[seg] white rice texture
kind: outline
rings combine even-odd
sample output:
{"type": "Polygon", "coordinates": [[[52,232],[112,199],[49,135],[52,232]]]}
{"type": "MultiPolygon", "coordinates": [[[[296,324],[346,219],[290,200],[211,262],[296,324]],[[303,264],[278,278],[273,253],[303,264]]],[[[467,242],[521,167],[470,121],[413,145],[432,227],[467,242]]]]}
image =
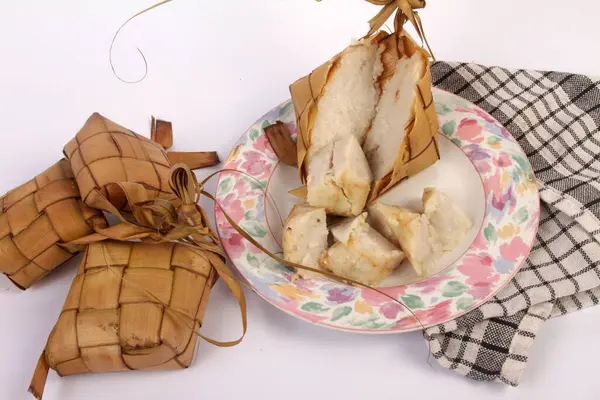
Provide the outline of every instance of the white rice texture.
{"type": "Polygon", "coordinates": [[[367,157],[375,181],[379,181],[393,171],[394,166],[400,154],[400,147],[405,136],[405,130],[414,118],[414,104],[417,93],[417,85],[421,77],[424,66],[423,58],[419,53],[415,53],[411,58],[404,58],[398,61],[395,74],[384,86],[383,92],[376,109],[376,115],[366,138],[363,148],[367,157]]]}

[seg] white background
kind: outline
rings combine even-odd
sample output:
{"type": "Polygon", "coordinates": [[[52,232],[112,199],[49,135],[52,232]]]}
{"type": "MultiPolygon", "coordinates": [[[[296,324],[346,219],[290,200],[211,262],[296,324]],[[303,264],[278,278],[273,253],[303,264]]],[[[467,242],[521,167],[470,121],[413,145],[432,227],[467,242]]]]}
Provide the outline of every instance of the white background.
{"type": "MultiPolygon", "coordinates": [[[[377,10],[362,0],[225,0],[207,1],[178,0],[144,15],[124,29],[115,46],[115,65],[124,78],[136,79],[144,69],[135,47],[143,48],[149,64],[148,78],[138,85],[123,84],[113,76],[107,59],[111,37],[125,19],[153,3],[147,0],[65,1],[0,0],[0,138],[3,145],[0,160],[0,192],[25,182],[60,158],[62,148],[94,110],[140,133],[148,134],[150,114],[174,121],[176,150],[217,150],[223,159],[243,131],[266,111],[288,97],[288,84],[339,51],[352,38],[366,33],[366,22],[377,10]]],[[[426,345],[419,333],[370,337],[333,331],[304,323],[274,308],[248,291],[249,332],[241,346],[223,349],[201,342],[195,364],[186,371],[84,375],[61,379],[51,371],[44,399],[324,399],[336,396],[343,399],[482,399],[518,399],[547,398],[598,399],[600,388],[596,361],[599,357],[600,308],[590,309],[546,323],[538,337],[522,384],[517,389],[495,384],[473,382],[439,366],[433,359],[428,366],[426,345]]],[[[559,0],[498,1],[470,0],[429,0],[428,9],[421,13],[427,35],[439,60],[473,61],[512,67],[550,69],[600,75],[600,59],[595,41],[600,37],[599,3],[594,0],[578,1],[578,7],[559,0]]],[[[57,318],[75,269],[74,260],[27,292],[18,292],[0,275],[0,400],[27,399],[26,388],[48,334],[57,318]]],[[[219,283],[211,298],[203,332],[215,338],[234,339],[241,332],[235,303],[219,283]]]]}

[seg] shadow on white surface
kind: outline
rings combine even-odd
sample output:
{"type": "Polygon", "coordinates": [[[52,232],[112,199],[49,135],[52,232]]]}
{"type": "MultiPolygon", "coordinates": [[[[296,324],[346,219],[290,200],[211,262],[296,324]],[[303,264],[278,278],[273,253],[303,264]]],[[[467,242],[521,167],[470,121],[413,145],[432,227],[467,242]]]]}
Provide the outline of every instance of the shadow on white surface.
{"type": "Polygon", "coordinates": [[[81,255],[77,255],[58,267],[26,290],[21,290],[4,275],[0,275],[0,294],[15,295],[28,293],[33,290],[46,290],[54,288],[62,283],[68,282],[69,286],[81,261],[81,255]]]}
{"type": "Polygon", "coordinates": [[[12,293],[16,294],[22,292],[22,290],[17,287],[5,276],[1,276],[0,279],[0,293],[7,293],[12,294],[12,293]]]}

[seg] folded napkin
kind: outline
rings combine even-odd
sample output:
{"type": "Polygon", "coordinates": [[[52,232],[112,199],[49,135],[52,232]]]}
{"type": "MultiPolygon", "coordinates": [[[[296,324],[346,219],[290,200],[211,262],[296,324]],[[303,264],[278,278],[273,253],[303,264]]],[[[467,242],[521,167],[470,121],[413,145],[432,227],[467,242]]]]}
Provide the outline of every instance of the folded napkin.
{"type": "Polygon", "coordinates": [[[487,303],[453,321],[427,329],[423,334],[430,344],[432,355],[443,366],[478,381],[499,381],[514,386],[519,384],[527,363],[529,350],[539,330],[547,319],[598,304],[600,296],[600,90],[600,79],[565,73],[524,70],[510,70],[473,64],[437,62],[432,65],[433,85],[467,99],[486,110],[508,129],[521,145],[534,169],[541,197],[541,220],[536,242],[528,259],[512,281],[487,303]]]}

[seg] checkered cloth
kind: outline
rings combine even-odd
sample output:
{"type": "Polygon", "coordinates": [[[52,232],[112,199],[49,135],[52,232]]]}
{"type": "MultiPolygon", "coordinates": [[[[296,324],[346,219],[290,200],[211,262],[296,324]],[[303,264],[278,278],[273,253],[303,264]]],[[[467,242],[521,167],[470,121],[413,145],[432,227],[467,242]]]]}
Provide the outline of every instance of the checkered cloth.
{"type": "Polygon", "coordinates": [[[484,381],[500,381],[513,386],[519,385],[528,359],[528,353],[538,331],[547,319],[598,304],[600,293],[600,79],[565,73],[524,70],[510,70],[473,64],[437,62],[432,65],[433,84],[468,100],[488,111],[514,135],[526,153],[535,171],[541,198],[541,220],[536,242],[527,261],[512,281],[493,298],[482,306],[455,320],[426,330],[424,334],[433,355],[441,365],[475,380],[484,381]]]}

